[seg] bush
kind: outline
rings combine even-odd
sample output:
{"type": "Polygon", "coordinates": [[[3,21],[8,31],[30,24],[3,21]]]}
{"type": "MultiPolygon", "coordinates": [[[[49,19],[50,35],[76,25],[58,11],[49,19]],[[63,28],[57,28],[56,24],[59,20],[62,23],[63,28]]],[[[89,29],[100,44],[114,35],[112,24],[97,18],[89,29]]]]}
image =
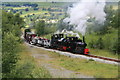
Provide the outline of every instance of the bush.
{"type": "Polygon", "coordinates": [[[21,16],[18,14],[13,15],[12,13],[7,13],[3,11],[2,14],[3,14],[2,19],[2,27],[3,25],[2,30],[2,72],[3,78],[6,78],[14,76],[12,75],[13,73],[11,72],[15,69],[17,61],[18,61],[19,57],[18,52],[21,51],[20,44],[21,41],[20,36],[21,32],[20,29],[21,27],[24,23],[23,19],[19,17],[21,16]]]}
{"type": "Polygon", "coordinates": [[[3,77],[7,77],[11,76],[11,74],[10,76],[11,72],[15,67],[16,63],[18,59],[18,54],[16,54],[20,51],[20,47],[19,46],[18,48],[19,44],[16,40],[17,40],[17,36],[16,38],[12,33],[8,33],[10,34],[6,34],[6,35],[2,42],[3,42],[2,47],[2,72],[4,73],[3,76],[3,77]]]}
{"type": "Polygon", "coordinates": [[[110,49],[112,52],[117,54],[119,49],[118,50],[119,46],[119,43],[116,39],[112,44],[110,48],[110,49]]]}
{"type": "MultiPolygon", "coordinates": [[[[13,77],[18,78],[47,78],[51,77],[48,71],[46,71],[43,67],[39,66],[39,67],[34,63],[36,62],[30,61],[27,60],[26,62],[25,60],[23,64],[18,64],[18,65],[14,71],[13,72],[13,77]],[[31,64],[31,62],[32,62],[32,63],[31,64]]],[[[30,58],[29,60],[31,60],[30,58]]]]}
{"type": "Polygon", "coordinates": [[[46,21],[42,20],[40,21],[35,25],[36,33],[37,34],[40,36],[40,35],[44,35],[45,33],[44,34],[45,30],[45,22],[46,21]]]}
{"type": "Polygon", "coordinates": [[[91,40],[91,42],[89,42],[89,47],[91,48],[95,48],[95,41],[91,40]]]}
{"type": "Polygon", "coordinates": [[[40,66],[32,56],[31,57],[29,51],[27,51],[25,46],[21,46],[25,49],[23,51],[18,54],[21,54],[20,57],[19,61],[18,61],[16,66],[14,70],[13,69],[12,74],[11,78],[51,78],[51,76],[49,72],[44,68],[40,66]]]}
{"type": "Polygon", "coordinates": [[[96,43],[96,47],[99,49],[104,49],[103,39],[101,38],[99,38],[96,43]]]}
{"type": "Polygon", "coordinates": [[[104,43],[102,38],[99,38],[97,41],[93,40],[92,39],[89,43],[89,47],[91,48],[104,49],[104,43]]]}

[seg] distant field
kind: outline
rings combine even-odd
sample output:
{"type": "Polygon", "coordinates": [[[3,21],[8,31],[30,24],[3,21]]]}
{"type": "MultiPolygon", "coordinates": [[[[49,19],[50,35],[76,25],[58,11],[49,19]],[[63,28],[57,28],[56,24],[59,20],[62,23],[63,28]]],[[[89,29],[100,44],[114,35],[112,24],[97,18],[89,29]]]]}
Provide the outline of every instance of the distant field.
{"type": "Polygon", "coordinates": [[[72,2],[59,2],[55,3],[49,2],[39,2],[38,5],[41,6],[45,7],[46,6],[66,6],[70,4],[72,4],[72,2]]]}
{"type": "Polygon", "coordinates": [[[118,6],[113,6],[113,9],[116,10],[118,9],[118,6]]]}
{"type": "Polygon", "coordinates": [[[12,7],[12,9],[16,10],[23,9],[30,8],[28,7],[12,7]]]}
{"type": "Polygon", "coordinates": [[[37,14],[41,14],[48,13],[48,11],[29,11],[24,13],[20,16],[23,17],[28,15],[37,14]]]}
{"type": "Polygon", "coordinates": [[[28,8],[30,7],[5,7],[5,9],[10,9],[19,10],[28,8]]]}

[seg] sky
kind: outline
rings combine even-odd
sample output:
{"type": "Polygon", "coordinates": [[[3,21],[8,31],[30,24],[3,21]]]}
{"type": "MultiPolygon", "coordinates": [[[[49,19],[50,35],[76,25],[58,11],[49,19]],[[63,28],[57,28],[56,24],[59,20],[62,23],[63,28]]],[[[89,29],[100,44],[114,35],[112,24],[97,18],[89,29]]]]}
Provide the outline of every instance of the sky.
{"type": "MultiPolygon", "coordinates": [[[[47,2],[45,1],[50,2],[54,1],[59,2],[76,2],[81,0],[0,0],[0,2],[47,2]]],[[[116,2],[120,1],[120,0],[105,0],[108,2],[116,2]]],[[[90,1],[92,0],[87,0],[90,1]]],[[[102,1],[103,0],[101,0],[101,1],[102,1]]]]}

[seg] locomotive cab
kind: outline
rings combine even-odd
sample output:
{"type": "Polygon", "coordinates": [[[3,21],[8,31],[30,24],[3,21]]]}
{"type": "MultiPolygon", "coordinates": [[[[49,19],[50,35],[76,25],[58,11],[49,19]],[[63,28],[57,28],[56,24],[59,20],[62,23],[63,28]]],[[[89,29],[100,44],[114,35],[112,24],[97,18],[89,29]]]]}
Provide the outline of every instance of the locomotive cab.
{"type": "Polygon", "coordinates": [[[76,47],[75,51],[76,53],[85,54],[89,54],[89,49],[86,48],[87,45],[85,41],[85,37],[83,35],[83,42],[82,40],[80,41],[78,40],[77,44],[76,42],[76,47]]]}

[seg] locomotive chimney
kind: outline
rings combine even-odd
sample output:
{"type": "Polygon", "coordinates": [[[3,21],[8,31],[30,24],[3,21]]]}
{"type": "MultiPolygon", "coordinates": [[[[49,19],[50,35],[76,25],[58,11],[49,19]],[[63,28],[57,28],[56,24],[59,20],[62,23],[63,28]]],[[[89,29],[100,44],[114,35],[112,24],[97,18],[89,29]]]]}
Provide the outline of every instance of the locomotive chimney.
{"type": "Polygon", "coordinates": [[[83,41],[85,44],[85,37],[83,35],[83,41]]]}

